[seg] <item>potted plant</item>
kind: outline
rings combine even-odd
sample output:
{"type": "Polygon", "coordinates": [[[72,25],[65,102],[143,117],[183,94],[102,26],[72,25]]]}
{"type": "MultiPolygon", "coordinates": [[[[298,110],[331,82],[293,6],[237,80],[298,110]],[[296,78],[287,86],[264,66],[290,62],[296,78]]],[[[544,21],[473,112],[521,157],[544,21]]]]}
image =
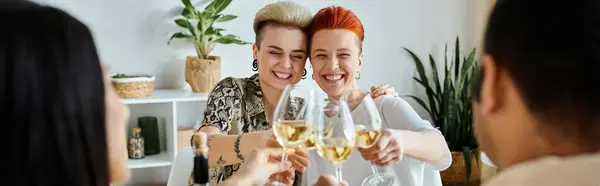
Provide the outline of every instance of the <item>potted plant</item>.
{"type": "Polygon", "coordinates": [[[184,39],[193,43],[196,50],[196,56],[187,56],[186,63],[185,79],[190,85],[194,92],[209,92],[220,79],[220,56],[214,56],[210,55],[216,44],[236,44],[243,45],[251,43],[240,40],[239,37],[231,34],[223,34],[224,29],[215,27],[214,23],[228,22],[238,17],[234,15],[222,14],[221,12],[230,4],[232,0],[211,0],[209,4],[202,11],[197,9],[189,0],[182,0],[184,7],[181,12],[181,18],[174,20],[175,24],[186,30],[174,33],[170,38],[168,43],[175,38],[184,39]]]}
{"type": "Polygon", "coordinates": [[[468,55],[464,56],[460,51],[459,39],[457,36],[455,44],[454,56],[448,57],[447,44],[444,51],[444,72],[439,73],[433,56],[429,54],[429,60],[431,67],[431,73],[428,75],[425,71],[423,62],[415,53],[405,47],[404,49],[408,52],[415,63],[418,76],[413,78],[416,82],[424,88],[427,96],[427,102],[419,97],[411,95],[409,97],[413,99],[428,112],[434,124],[442,133],[452,153],[453,163],[451,167],[441,173],[442,178],[444,185],[476,183],[478,186],[480,171],[478,146],[475,139],[472,124],[472,113],[471,96],[468,92],[474,75],[477,69],[477,62],[475,58],[475,49],[472,49],[468,55]]]}

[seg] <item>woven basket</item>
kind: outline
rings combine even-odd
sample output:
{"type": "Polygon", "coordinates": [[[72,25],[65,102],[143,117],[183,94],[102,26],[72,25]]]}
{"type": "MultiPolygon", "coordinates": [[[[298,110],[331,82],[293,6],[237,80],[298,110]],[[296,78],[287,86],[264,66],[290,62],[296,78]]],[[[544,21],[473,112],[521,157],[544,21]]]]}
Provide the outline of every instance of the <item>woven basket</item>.
{"type": "Polygon", "coordinates": [[[152,96],[152,92],[154,85],[154,76],[127,76],[122,78],[112,78],[112,83],[118,95],[122,98],[133,98],[148,97],[152,96]]]}
{"type": "Polygon", "coordinates": [[[471,179],[467,180],[466,175],[466,167],[464,159],[464,155],[463,152],[452,152],[452,165],[447,169],[441,172],[441,176],[442,180],[444,186],[479,186],[480,184],[481,165],[479,161],[473,156],[471,159],[471,173],[470,178],[471,179]]]}

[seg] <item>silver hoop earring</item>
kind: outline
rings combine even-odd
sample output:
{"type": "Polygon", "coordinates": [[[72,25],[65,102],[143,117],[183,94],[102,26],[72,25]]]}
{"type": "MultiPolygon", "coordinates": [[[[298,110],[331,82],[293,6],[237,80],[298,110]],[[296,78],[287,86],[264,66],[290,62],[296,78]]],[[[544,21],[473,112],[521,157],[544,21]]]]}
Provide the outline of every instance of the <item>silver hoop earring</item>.
{"type": "Polygon", "coordinates": [[[360,71],[357,71],[356,74],[355,79],[358,79],[356,80],[360,79],[360,71]]]}

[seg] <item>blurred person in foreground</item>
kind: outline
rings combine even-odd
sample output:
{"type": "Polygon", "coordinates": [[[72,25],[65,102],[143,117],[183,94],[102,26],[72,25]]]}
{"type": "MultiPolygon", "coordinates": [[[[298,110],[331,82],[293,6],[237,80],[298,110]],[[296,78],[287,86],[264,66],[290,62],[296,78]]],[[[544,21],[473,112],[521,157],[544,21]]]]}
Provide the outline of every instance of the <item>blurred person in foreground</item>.
{"type": "Polygon", "coordinates": [[[600,80],[600,34],[600,0],[548,0],[544,1],[524,0],[499,0],[492,11],[484,41],[484,49],[480,73],[473,86],[474,124],[476,135],[482,151],[486,152],[494,163],[504,170],[484,185],[489,186],[509,186],[528,185],[561,186],[571,185],[584,186],[599,185],[598,174],[600,166],[600,89],[597,85],[600,80]]]}
{"type": "Polygon", "coordinates": [[[0,69],[0,112],[3,117],[0,141],[4,142],[2,149],[3,158],[0,158],[1,185],[6,186],[18,185],[23,186],[107,186],[126,182],[131,175],[127,167],[126,122],[129,117],[129,109],[121,101],[110,81],[109,75],[101,64],[92,35],[88,27],[67,13],[52,7],[39,5],[28,1],[2,1],[0,5],[0,69]]]}

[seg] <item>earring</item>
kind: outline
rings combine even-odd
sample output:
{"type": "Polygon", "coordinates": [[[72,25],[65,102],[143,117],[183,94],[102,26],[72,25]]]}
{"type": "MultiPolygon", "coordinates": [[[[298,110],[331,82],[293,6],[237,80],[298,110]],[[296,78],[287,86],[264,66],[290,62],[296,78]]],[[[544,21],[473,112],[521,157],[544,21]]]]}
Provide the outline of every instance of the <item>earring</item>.
{"type": "Polygon", "coordinates": [[[356,80],[360,79],[360,71],[357,71],[356,74],[355,79],[358,79],[356,80]]]}
{"type": "Polygon", "coordinates": [[[308,70],[304,69],[303,74],[301,79],[306,79],[307,71],[308,70]]]}
{"type": "Polygon", "coordinates": [[[252,65],[252,70],[256,72],[257,70],[258,72],[258,64],[257,59],[254,59],[252,65]]]}

